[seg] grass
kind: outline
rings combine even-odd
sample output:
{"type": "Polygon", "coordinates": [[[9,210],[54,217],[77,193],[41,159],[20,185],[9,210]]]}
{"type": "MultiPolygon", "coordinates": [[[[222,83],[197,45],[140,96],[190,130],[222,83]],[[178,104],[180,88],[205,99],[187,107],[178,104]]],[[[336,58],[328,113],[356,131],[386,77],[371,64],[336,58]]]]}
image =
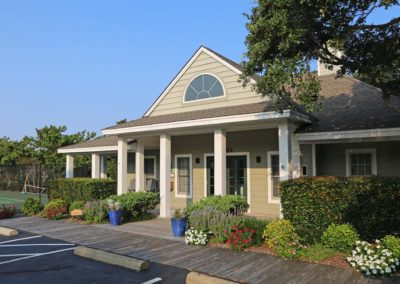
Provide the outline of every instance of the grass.
{"type": "Polygon", "coordinates": [[[322,244],[317,243],[304,249],[302,252],[302,258],[311,261],[319,261],[317,262],[323,261],[334,256],[335,255],[335,251],[329,248],[324,247],[322,244]]]}
{"type": "MultiPolygon", "coordinates": [[[[26,199],[30,197],[35,199],[39,199],[39,195],[35,194],[27,194],[21,193],[17,191],[7,191],[1,190],[0,193],[0,205],[15,205],[19,209],[21,208],[26,199]]],[[[44,205],[48,202],[46,194],[41,196],[41,201],[43,205],[44,205]]]]}

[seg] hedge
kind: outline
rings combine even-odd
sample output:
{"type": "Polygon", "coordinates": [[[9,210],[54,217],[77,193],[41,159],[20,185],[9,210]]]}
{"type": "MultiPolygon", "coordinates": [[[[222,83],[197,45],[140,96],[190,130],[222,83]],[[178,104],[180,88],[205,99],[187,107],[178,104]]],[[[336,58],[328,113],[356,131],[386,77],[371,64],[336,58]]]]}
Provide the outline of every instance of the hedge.
{"type": "Polygon", "coordinates": [[[68,205],[77,200],[81,201],[100,200],[105,199],[111,195],[117,194],[117,182],[107,179],[76,178],[63,178],[54,180],[48,182],[48,194],[49,200],[56,199],[62,199],[66,201],[68,205]]]}
{"type": "Polygon", "coordinates": [[[353,225],[362,238],[368,240],[381,238],[388,234],[400,235],[400,178],[386,177],[352,177],[348,178],[332,177],[315,177],[313,178],[302,178],[285,181],[280,183],[282,211],[284,218],[290,220],[295,226],[300,236],[310,243],[318,240],[330,224],[338,224],[349,223],[353,225]]]}
{"type": "Polygon", "coordinates": [[[210,196],[202,199],[192,204],[184,209],[185,216],[189,216],[192,212],[200,210],[206,207],[212,207],[223,212],[233,214],[241,214],[247,211],[249,205],[244,197],[239,196],[235,195],[227,195],[225,196],[210,196]]]}
{"type": "Polygon", "coordinates": [[[109,199],[120,202],[122,206],[124,221],[131,220],[140,220],[140,218],[145,217],[149,210],[153,210],[160,201],[160,197],[158,193],[148,192],[128,192],[130,193],[123,194],[119,196],[115,195],[109,197],[109,199]]]}

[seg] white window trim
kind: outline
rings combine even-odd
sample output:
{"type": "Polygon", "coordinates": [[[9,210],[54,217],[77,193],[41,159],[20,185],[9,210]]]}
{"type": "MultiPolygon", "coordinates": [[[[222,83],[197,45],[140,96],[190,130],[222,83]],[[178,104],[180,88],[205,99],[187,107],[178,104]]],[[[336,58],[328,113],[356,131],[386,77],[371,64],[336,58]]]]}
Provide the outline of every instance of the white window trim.
{"type": "MultiPolygon", "coordinates": [[[[144,159],[153,159],[154,167],[154,177],[152,178],[157,179],[157,165],[156,156],[152,155],[150,156],[145,156],[144,159]]],[[[146,176],[146,173],[145,174],[146,176]]]]}
{"type": "Polygon", "coordinates": [[[349,177],[351,176],[351,162],[350,155],[353,154],[362,154],[366,153],[367,154],[371,154],[371,174],[373,175],[377,175],[377,170],[376,153],[376,149],[374,148],[367,148],[361,149],[363,148],[359,149],[346,149],[346,176],[349,177]]]}
{"type": "Polygon", "coordinates": [[[280,204],[280,198],[272,198],[272,175],[271,164],[272,164],[271,160],[271,156],[274,155],[278,155],[279,157],[279,151],[268,151],[267,154],[267,163],[268,161],[267,167],[268,189],[268,203],[275,204],[280,204]]]}
{"type": "Polygon", "coordinates": [[[192,158],[192,154],[179,154],[175,155],[175,186],[175,197],[178,198],[192,198],[193,194],[193,171],[192,158]],[[189,163],[190,167],[189,171],[190,175],[189,184],[189,194],[187,195],[183,194],[179,194],[178,185],[179,187],[178,180],[178,158],[189,158],[189,163]]]}
{"type": "MultiPolygon", "coordinates": [[[[250,167],[250,152],[230,152],[225,154],[227,155],[225,156],[246,156],[247,170],[246,168],[247,182],[247,203],[250,205],[251,199],[251,187],[250,179],[251,181],[250,174],[250,167]]],[[[210,157],[214,157],[214,153],[205,153],[204,156],[204,162],[203,166],[204,176],[204,197],[207,197],[207,169],[206,158],[212,156],[210,157]]],[[[250,206],[248,212],[249,214],[250,212],[250,206]]]]}
{"type": "Polygon", "coordinates": [[[225,86],[224,86],[223,82],[220,77],[214,74],[205,72],[203,73],[199,73],[193,76],[189,81],[184,90],[184,92],[182,98],[182,103],[185,104],[190,104],[197,103],[205,101],[220,99],[226,98],[227,97],[226,92],[225,86]],[[209,75],[217,79],[221,85],[223,90],[223,96],[213,97],[200,99],[188,101],[186,101],[186,93],[188,88],[193,81],[194,80],[203,75],[209,75]]]}

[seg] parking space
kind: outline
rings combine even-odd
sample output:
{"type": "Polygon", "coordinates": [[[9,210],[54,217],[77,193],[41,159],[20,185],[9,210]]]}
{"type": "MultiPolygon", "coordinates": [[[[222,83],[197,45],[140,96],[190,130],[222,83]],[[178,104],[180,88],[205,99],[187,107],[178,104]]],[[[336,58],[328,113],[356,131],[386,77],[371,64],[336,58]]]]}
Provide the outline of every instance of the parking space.
{"type": "Polygon", "coordinates": [[[138,272],[119,267],[98,262],[76,256],[73,254],[74,244],[72,244],[38,235],[33,235],[22,231],[17,237],[0,237],[0,275],[1,283],[109,283],[147,283],[160,283],[155,282],[157,278],[161,278],[163,283],[185,283],[186,276],[189,271],[179,268],[152,263],[149,270],[138,272]]]}

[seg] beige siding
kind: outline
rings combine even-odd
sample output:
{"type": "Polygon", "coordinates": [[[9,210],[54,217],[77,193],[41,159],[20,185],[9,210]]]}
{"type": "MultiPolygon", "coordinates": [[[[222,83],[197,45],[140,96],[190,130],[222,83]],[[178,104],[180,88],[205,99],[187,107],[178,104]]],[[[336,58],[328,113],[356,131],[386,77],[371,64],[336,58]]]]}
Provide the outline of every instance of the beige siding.
{"type": "Polygon", "coordinates": [[[186,71],[180,79],[170,90],[153,111],[150,116],[160,115],[180,112],[193,111],[208,108],[212,108],[237,105],[254,103],[263,101],[263,97],[252,91],[250,86],[243,88],[240,82],[238,82],[238,75],[221,63],[203,52],[199,56],[186,71]],[[225,90],[225,96],[219,98],[199,100],[200,101],[184,103],[183,100],[185,90],[190,81],[192,80],[201,73],[207,73],[215,75],[221,80],[225,90]]]}
{"type": "Polygon", "coordinates": [[[381,142],[359,143],[326,144],[316,145],[316,154],[317,160],[316,164],[317,168],[317,175],[323,175],[346,176],[346,149],[353,149],[372,148],[376,149],[377,170],[377,174],[383,176],[400,176],[400,141],[395,141],[393,142],[381,142]]]}
{"type": "MultiPolygon", "coordinates": [[[[279,216],[279,205],[268,203],[267,187],[268,183],[267,172],[267,151],[278,151],[278,140],[277,129],[267,129],[265,130],[258,130],[235,132],[229,132],[227,135],[227,147],[231,149],[233,153],[249,153],[250,165],[249,174],[249,185],[251,214],[271,218],[275,218],[279,216]],[[257,164],[256,159],[257,155],[261,157],[261,162],[257,164]]],[[[205,187],[205,163],[204,154],[212,154],[214,150],[213,147],[213,134],[205,134],[201,135],[181,136],[172,137],[172,153],[173,167],[172,172],[175,173],[175,155],[180,154],[192,154],[193,180],[193,194],[192,198],[179,198],[175,196],[175,188],[171,195],[171,206],[174,208],[182,208],[204,197],[205,187]],[[196,164],[196,158],[200,160],[196,164]]]]}

